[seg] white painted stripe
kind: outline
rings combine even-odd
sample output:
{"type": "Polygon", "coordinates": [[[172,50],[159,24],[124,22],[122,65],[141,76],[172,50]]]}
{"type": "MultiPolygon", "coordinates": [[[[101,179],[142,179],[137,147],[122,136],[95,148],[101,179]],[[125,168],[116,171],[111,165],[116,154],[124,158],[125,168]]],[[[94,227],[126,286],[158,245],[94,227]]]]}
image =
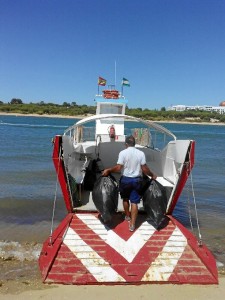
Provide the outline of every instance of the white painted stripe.
{"type": "Polygon", "coordinates": [[[80,238],[75,236],[71,234],[67,234],[67,238],[75,241],[78,243],[79,243],[80,239],[80,238]]]}
{"type": "Polygon", "coordinates": [[[81,238],[72,228],[68,228],[68,230],[66,234],[63,242],[80,261],[95,278],[99,282],[125,282],[125,279],[116,272],[109,264],[109,263],[102,258],[88,245],[84,242],[81,238]]]}
{"type": "MultiPolygon", "coordinates": [[[[70,249],[73,253],[74,252],[78,253],[79,252],[90,252],[90,247],[85,245],[77,246],[72,246],[71,244],[70,249]]],[[[66,245],[69,246],[69,243],[66,245]]]]}
{"type": "Polygon", "coordinates": [[[126,241],[119,236],[112,230],[111,230],[106,226],[101,223],[95,216],[89,214],[88,218],[82,214],[77,214],[78,219],[79,218],[92,230],[103,240],[111,247],[121,255],[129,262],[132,262],[135,257],[141,249],[154,233],[155,232],[155,228],[146,222],[145,222],[134,232],[130,238],[126,241]],[[98,221],[98,229],[95,229],[95,226],[92,225],[96,223],[94,221],[98,221]]]}
{"type": "Polygon", "coordinates": [[[172,234],[165,245],[162,251],[151,265],[145,274],[142,279],[142,281],[168,281],[184,251],[187,244],[187,241],[185,237],[177,227],[176,227],[172,234]],[[175,235],[177,237],[174,239],[175,235]]]}

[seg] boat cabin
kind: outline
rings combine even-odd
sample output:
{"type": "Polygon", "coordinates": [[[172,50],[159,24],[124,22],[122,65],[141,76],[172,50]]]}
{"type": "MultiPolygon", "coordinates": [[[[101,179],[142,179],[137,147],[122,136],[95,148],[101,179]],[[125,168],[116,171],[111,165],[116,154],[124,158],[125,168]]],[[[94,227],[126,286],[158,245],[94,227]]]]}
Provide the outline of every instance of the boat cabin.
{"type": "MultiPolygon", "coordinates": [[[[96,115],[110,114],[125,115],[126,104],[129,102],[124,97],[120,95],[118,91],[113,89],[111,90],[104,90],[101,96],[97,95],[95,98],[96,106],[96,115]]],[[[104,119],[100,119],[96,120],[96,137],[100,136],[102,142],[109,140],[109,138],[114,138],[118,141],[125,141],[124,128],[124,118],[119,118],[109,119],[111,118],[104,119]]]]}

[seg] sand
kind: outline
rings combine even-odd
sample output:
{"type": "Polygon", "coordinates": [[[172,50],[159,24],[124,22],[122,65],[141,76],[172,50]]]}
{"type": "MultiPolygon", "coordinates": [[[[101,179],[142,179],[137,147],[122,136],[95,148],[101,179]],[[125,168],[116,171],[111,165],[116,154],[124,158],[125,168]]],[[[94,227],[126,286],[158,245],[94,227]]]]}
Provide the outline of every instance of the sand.
{"type": "Polygon", "coordinates": [[[0,299],[18,299],[16,300],[25,299],[52,299],[56,300],[69,299],[89,299],[96,300],[102,299],[113,300],[126,299],[130,300],[145,299],[165,299],[169,300],[182,299],[182,300],[207,299],[220,300],[225,299],[225,278],[222,278],[219,286],[206,286],[174,285],[163,285],[119,286],[53,286],[48,289],[35,291],[27,291],[18,295],[0,295],[0,299]]]}
{"type": "MultiPolygon", "coordinates": [[[[40,117],[59,118],[78,119],[82,119],[86,117],[92,116],[91,114],[83,115],[68,116],[55,114],[47,115],[49,114],[38,115],[40,114],[28,114],[14,113],[10,113],[0,112],[0,117],[1,115],[8,116],[6,115],[19,116],[23,116],[40,117]]],[[[158,123],[171,123],[184,124],[188,124],[207,125],[216,125],[225,126],[225,123],[219,122],[197,122],[190,118],[189,117],[189,121],[187,120],[178,121],[176,120],[172,120],[158,121],[156,120],[153,122],[158,123]]]]}
{"type": "Polygon", "coordinates": [[[40,117],[56,118],[60,118],[75,119],[81,119],[87,117],[92,115],[90,114],[88,114],[84,116],[85,115],[78,115],[70,116],[66,115],[52,114],[48,115],[50,114],[41,114],[43,115],[37,114],[30,114],[14,113],[8,113],[0,112],[0,117],[1,115],[4,116],[17,116],[34,117],[38,117],[42,118],[40,117]]]}
{"type": "Polygon", "coordinates": [[[187,300],[202,299],[225,300],[225,277],[220,278],[219,285],[174,285],[170,284],[160,285],[153,284],[149,285],[141,285],[137,286],[133,285],[121,286],[106,286],[102,285],[98,286],[87,286],[55,285],[45,286],[45,288],[33,289],[27,290],[21,293],[14,294],[9,290],[7,294],[0,294],[0,299],[15,299],[19,300],[32,299],[32,300],[39,299],[53,299],[57,300],[68,299],[90,299],[94,300],[101,299],[113,300],[120,299],[127,299],[131,300],[144,299],[178,299],[187,300]]]}
{"type": "Polygon", "coordinates": [[[187,300],[201,299],[208,300],[206,299],[220,300],[225,299],[225,278],[224,273],[219,275],[219,285],[194,285],[152,284],[138,285],[140,286],[130,285],[125,285],[121,286],[117,285],[112,286],[100,285],[82,285],[78,286],[72,285],[50,285],[42,283],[42,279],[40,273],[37,261],[28,262],[30,261],[21,262],[12,260],[0,260],[0,300],[5,299],[25,300],[30,299],[34,300],[39,299],[52,299],[56,300],[69,299],[86,299],[97,300],[101,299],[114,300],[126,299],[130,300],[145,299],[163,299],[172,300],[178,299],[187,300]]]}

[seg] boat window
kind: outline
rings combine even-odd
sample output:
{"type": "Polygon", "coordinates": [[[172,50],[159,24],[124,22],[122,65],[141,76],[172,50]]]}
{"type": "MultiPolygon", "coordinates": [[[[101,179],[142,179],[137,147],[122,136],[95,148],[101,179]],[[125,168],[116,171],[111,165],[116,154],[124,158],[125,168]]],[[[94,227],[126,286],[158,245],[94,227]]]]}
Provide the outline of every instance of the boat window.
{"type": "Polygon", "coordinates": [[[95,140],[95,124],[96,123],[93,122],[89,123],[89,126],[80,126],[76,127],[72,134],[74,141],[75,142],[79,143],[88,141],[92,141],[95,140]]]}
{"type": "Polygon", "coordinates": [[[135,143],[142,146],[146,146],[154,148],[153,147],[152,140],[150,130],[149,132],[148,128],[135,128],[131,130],[132,134],[133,135],[135,139],[135,143]]]}
{"type": "Polygon", "coordinates": [[[135,137],[136,143],[137,144],[139,145],[148,147],[162,151],[166,146],[169,142],[173,140],[174,139],[170,136],[160,132],[153,128],[148,127],[148,126],[144,127],[143,124],[138,124],[137,122],[127,121],[125,123],[125,135],[131,135],[131,134],[135,137]]]}
{"type": "Polygon", "coordinates": [[[122,105],[108,104],[101,104],[100,109],[100,114],[122,114],[122,110],[123,106],[122,105]]]}

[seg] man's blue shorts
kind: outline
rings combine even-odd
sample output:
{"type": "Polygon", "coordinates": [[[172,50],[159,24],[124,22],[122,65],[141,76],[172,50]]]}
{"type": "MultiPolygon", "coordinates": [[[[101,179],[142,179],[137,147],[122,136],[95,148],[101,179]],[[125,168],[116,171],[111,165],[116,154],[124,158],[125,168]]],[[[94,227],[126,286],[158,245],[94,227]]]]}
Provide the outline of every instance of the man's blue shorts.
{"type": "Polygon", "coordinates": [[[136,204],[140,203],[141,196],[140,192],[141,194],[142,179],[143,181],[142,177],[137,177],[133,178],[124,176],[122,176],[120,180],[119,188],[120,194],[122,199],[129,199],[131,203],[135,203],[136,204]]]}

